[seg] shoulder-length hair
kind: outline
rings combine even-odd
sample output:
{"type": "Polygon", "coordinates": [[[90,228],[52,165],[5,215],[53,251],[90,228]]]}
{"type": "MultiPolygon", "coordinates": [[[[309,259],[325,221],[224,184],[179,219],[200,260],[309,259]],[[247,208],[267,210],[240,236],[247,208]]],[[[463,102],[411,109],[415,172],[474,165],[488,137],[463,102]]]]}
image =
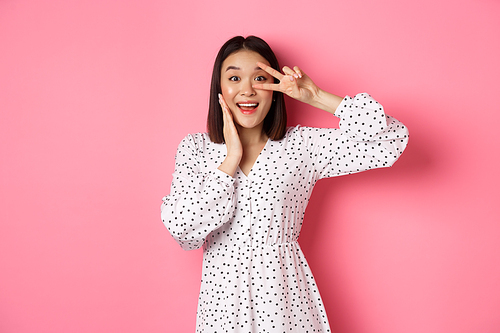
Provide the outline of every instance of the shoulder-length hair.
{"type": "MultiPolygon", "coordinates": [[[[221,71],[223,61],[230,55],[241,50],[253,51],[259,54],[268,61],[271,67],[279,71],[280,67],[277,59],[274,53],[268,44],[261,38],[254,36],[249,36],[245,38],[241,36],[236,36],[226,42],[219,51],[215,61],[212,74],[209,105],[209,109],[207,121],[207,130],[211,141],[217,143],[224,143],[223,126],[223,116],[221,107],[218,101],[218,94],[221,93],[221,71]]],[[[263,130],[271,140],[279,140],[283,138],[286,132],[286,128],[287,118],[284,97],[281,92],[274,91],[272,104],[263,124],[263,130]]],[[[275,79],[274,82],[279,84],[279,80],[275,79]]]]}

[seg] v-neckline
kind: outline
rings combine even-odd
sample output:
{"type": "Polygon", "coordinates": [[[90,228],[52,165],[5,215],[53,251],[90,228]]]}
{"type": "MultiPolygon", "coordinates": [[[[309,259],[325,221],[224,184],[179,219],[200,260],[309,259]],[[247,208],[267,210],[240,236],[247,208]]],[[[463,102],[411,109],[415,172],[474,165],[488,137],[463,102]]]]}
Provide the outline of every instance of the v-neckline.
{"type": "Polygon", "coordinates": [[[259,154],[255,160],[253,164],[248,173],[249,174],[245,174],[238,164],[237,168],[238,172],[240,172],[244,177],[248,179],[253,172],[254,170],[255,165],[256,165],[263,153],[267,148],[270,143],[271,139],[269,138],[268,138],[264,146],[261,150],[259,154]]]}

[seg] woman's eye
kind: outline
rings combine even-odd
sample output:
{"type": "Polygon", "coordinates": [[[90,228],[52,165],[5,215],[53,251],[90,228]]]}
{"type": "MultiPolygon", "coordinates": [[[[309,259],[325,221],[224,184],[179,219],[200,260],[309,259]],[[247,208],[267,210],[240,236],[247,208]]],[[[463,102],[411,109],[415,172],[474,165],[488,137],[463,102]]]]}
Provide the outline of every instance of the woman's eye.
{"type": "Polygon", "coordinates": [[[257,81],[266,81],[267,79],[267,78],[263,76],[259,76],[254,79],[257,81]]]}
{"type": "Polygon", "coordinates": [[[231,81],[235,81],[233,82],[239,81],[239,78],[236,76],[232,76],[228,79],[231,81]]]}

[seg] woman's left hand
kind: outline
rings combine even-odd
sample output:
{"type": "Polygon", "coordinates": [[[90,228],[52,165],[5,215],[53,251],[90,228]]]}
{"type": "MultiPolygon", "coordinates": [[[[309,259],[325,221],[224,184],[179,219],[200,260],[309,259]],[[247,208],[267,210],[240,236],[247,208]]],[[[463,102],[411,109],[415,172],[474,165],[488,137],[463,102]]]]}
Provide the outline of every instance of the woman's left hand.
{"type": "Polygon", "coordinates": [[[317,97],[320,90],[315,84],[300,68],[296,66],[292,69],[287,66],[283,67],[283,74],[264,63],[258,62],[257,65],[262,69],[280,81],[278,84],[255,84],[252,86],[256,89],[279,91],[295,99],[308,104],[312,104],[315,98],[317,97]]]}

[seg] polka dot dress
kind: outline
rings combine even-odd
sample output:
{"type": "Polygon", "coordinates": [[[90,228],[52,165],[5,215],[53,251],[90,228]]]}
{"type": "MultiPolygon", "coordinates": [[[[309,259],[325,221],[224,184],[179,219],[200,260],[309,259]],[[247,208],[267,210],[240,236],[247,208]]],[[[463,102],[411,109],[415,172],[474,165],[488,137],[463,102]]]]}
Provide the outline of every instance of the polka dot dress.
{"type": "Polygon", "coordinates": [[[179,145],[170,195],[163,198],[161,218],[176,241],[187,251],[203,247],[203,268],[197,315],[197,332],[236,332],[240,333],[259,332],[330,332],[327,316],[314,278],[297,241],[299,236],[306,207],[314,186],[319,179],[362,171],[374,168],[391,166],[403,152],[408,141],[408,132],[405,126],[395,119],[385,114],[382,106],[364,92],[353,97],[346,96],[334,114],[341,119],[339,129],[315,128],[297,126],[288,129],[285,137],[279,141],[268,140],[247,177],[239,168],[234,178],[217,169],[226,156],[226,145],[212,143],[206,133],[187,135],[179,145]]]}

